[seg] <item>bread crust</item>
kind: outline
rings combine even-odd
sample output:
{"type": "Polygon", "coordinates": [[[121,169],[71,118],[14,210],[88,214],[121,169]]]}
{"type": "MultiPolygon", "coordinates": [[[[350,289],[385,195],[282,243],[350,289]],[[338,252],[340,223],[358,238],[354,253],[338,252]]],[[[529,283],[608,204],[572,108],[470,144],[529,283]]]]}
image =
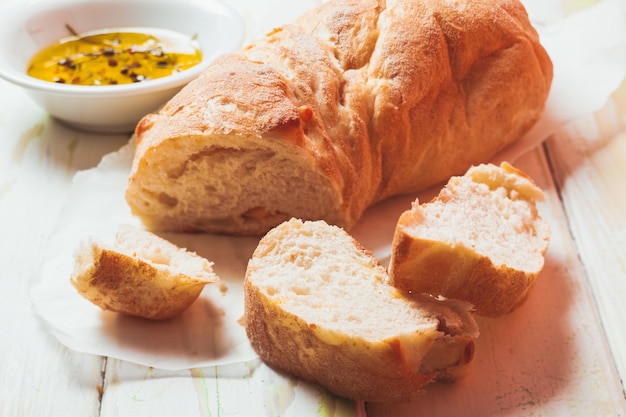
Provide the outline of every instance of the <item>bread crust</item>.
{"type": "Polygon", "coordinates": [[[136,126],[137,148],[126,197],[134,212],[152,228],[181,231],[199,230],[219,233],[258,234],[291,217],[322,219],[349,229],[370,205],[394,195],[418,191],[465,171],[469,166],[486,160],[527,131],[540,118],[552,81],[552,64],[518,0],[411,1],[332,0],[235,53],[221,57],[176,96],[157,114],[148,115],[136,126]],[[262,165],[264,173],[249,174],[249,160],[244,156],[259,150],[268,151],[273,164],[262,165]],[[231,150],[230,163],[213,172],[195,161],[202,159],[209,165],[218,163],[210,156],[213,148],[231,150]],[[220,207],[203,201],[223,201],[220,207]],[[194,176],[194,172],[204,169],[207,173],[194,176]],[[264,216],[248,216],[251,211],[264,216]]]}
{"type": "MultiPolygon", "coordinates": [[[[269,254],[281,253],[282,279],[275,280],[272,286],[288,287],[299,269],[289,266],[300,262],[326,263],[325,250],[311,260],[307,255],[316,250],[297,243],[302,249],[299,256],[283,249],[312,230],[322,233],[335,233],[323,222],[304,223],[293,218],[269,232],[261,241],[248,267],[244,284],[244,322],[249,340],[261,359],[272,367],[302,379],[320,384],[335,395],[361,401],[382,402],[407,402],[423,394],[425,385],[435,380],[452,381],[463,378],[469,370],[474,354],[474,341],[478,334],[478,330],[466,304],[433,300],[425,296],[404,299],[405,307],[419,309],[430,322],[414,332],[414,325],[391,337],[369,340],[354,333],[345,326],[341,329],[325,327],[322,318],[337,300],[330,291],[334,284],[345,278],[332,264],[327,271],[317,270],[321,274],[329,273],[328,290],[316,284],[311,291],[328,292],[328,305],[320,305],[316,313],[299,315],[289,310],[282,296],[268,295],[273,291],[261,285],[258,277],[266,274],[273,268],[274,258],[270,261],[262,260],[269,254]]],[[[359,243],[351,239],[352,250],[365,253],[372,265],[379,265],[365,276],[351,278],[363,280],[362,286],[371,286],[377,274],[385,274],[384,270],[359,243]]],[[[397,311],[361,311],[356,309],[353,314],[379,314],[392,322],[397,311]]],[[[344,310],[352,311],[352,300],[344,299],[344,310]]],[[[384,287],[391,291],[399,298],[407,297],[389,286],[384,287]]]]}
{"type": "Polygon", "coordinates": [[[127,227],[120,227],[115,244],[106,244],[92,240],[81,242],[75,253],[75,263],[70,280],[72,284],[81,296],[102,309],[154,320],[168,320],[182,313],[199,297],[205,285],[220,280],[212,271],[212,263],[151,233],[127,227]],[[134,241],[139,245],[152,245],[162,259],[155,262],[142,253],[129,253],[127,247],[118,240],[139,235],[143,241],[134,241]],[[171,251],[176,251],[188,265],[182,269],[171,263],[171,251]],[[197,265],[201,265],[202,269],[198,270],[197,265]]]}
{"type": "Polygon", "coordinates": [[[505,162],[499,167],[489,164],[473,167],[462,177],[453,177],[442,191],[431,201],[421,205],[416,200],[410,209],[402,213],[395,228],[389,270],[392,285],[402,290],[439,296],[466,301],[473,305],[477,314],[492,317],[498,317],[512,312],[524,302],[542,270],[550,236],[550,226],[539,216],[535,201],[543,199],[543,193],[525,173],[505,162]],[[442,211],[429,211],[429,205],[440,203],[445,206],[452,199],[458,199],[454,209],[468,219],[472,218],[472,213],[480,212],[482,216],[494,215],[483,209],[493,203],[492,197],[498,199],[504,204],[507,199],[523,201],[515,211],[494,214],[501,216],[510,216],[515,220],[524,219],[523,227],[513,221],[509,224],[492,219],[490,230],[481,230],[480,238],[493,247],[505,244],[498,239],[514,240],[523,235],[528,237],[516,250],[518,257],[525,258],[524,264],[509,262],[495,262],[496,256],[488,250],[478,250],[472,242],[463,238],[465,229],[471,229],[471,224],[442,224],[446,220],[436,220],[427,227],[432,233],[421,232],[420,226],[429,222],[427,218],[439,215],[442,211]],[[464,186],[464,182],[484,183],[488,188],[483,194],[473,194],[471,199],[457,195],[456,190],[464,186]],[[436,227],[457,229],[454,237],[436,231],[436,227]],[[503,191],[495,197],[496,190],[503,191]]]}
{"type": "Polygon", "coordinates": [[[324,342],[316,333],[314,323],[307,323],[295,316],[284,312],[268,300],[251,285],[247,283],[246,294],[246,328],[249,339],[260,357],[270,366],[296,376],[304,380],[319,383],[334,394],[347,398],[379,402],[405,402],[418,397],[423,393],[423,387],[434,379],[436,372],[421,374],[409,369],[404,360],[400,343],[395,339],[379,346],[370,346],[362,340],[345,338],[339,345],[332,345],[324,342]]]}
{"type": "Polygon", "coordinates": [[[495,266],[488,257],[477,253],[473,249],[459,245],[451,247],[442,242],[416,238],[415,236],[402,234],[402,226],[410,224],[410,216],[402,216],[399,222],[398,231],[393,244],[393,260],[390,264],[390,273],[393,285],[402,290],[445,296],[449,298],[467,301],[474,305],[476,314],[492,317],[498,317],[512,312],[523,303],[538,277],[540,271],[532,272],[523,271],[503,265],[495,266]]]}

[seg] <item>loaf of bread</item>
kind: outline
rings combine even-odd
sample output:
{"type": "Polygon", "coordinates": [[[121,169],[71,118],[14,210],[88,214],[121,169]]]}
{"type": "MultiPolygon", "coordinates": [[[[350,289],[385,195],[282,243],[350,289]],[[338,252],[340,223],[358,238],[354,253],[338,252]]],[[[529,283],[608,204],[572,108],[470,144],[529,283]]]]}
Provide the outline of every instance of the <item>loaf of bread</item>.
{"type": "Polygon", "coordinates": [[[173,318],[188,308],[198,297],[206,284],[219,281],[212,269],[212,263],[205,259],[147,231],[129,226],[123,224],[118,231],[112,244],[98,242],[92,239],[81,243],[75,251],[75,263],[70,282],[82,296],[102,309],[155,320],[163,320],[173,318]]]}
{"type": "Polygon", "coordinates": [[[389,270],[392,284],[400,289],[467,301],[474,305],[477,314],[495,317],[511,312],[524,301],[544,265],[544,256],[550,240],[550,226],[537,212],[536,201],[544,198],[543,193],[526,174],[505,162],[500,167],[490,164],[484,164],[470,168],[464,176],[452,177],[436,198],[422,205],[416,200],[411,208],[400,216],[393,239],[389,270]]]}
{"type": "Polygon", "coordinates": [[[322,221],[304,221],[292,219],[273,229],[262,238],[248,265],[244,285],[245,308],[244,321],[249,340],[261,359],[274,368],[285,371],[302,379],[318,383],[334,394],[359,401],[390,402],[410,401],[422,393],[424,385],[434,380],[452,381],[466,376],[473,358],[474,342],[479,333],[468,303],[433,298],[425,295],[409,295],[391,286],[386,271],[373,256],[342,229],[322,221]]]}
{"type": "Polygon", "coordinates": [[[320,219],[349,229],[370,205],[394,195],[418,191],[464,173],[471,165],[481,163],[521,136],[536,122],[542,113],[552,80],[552,64],[519,0],[330,0],[237,52],[220,57],[158,112],[144,117],[136,127],[137,149],[125,197],[134,212],[150,229],[238,234],[261,234],[289,218],[320,219]]]}

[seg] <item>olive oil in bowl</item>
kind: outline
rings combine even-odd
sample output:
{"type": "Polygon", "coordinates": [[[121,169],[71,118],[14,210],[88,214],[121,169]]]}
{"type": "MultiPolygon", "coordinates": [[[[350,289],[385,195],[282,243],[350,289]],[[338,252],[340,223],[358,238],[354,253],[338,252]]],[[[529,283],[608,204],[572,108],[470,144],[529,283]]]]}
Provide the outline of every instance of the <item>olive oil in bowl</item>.
{"type": "Polygon", "coordinates": [[[115,29],[87,32],[66,37],[42,49],[30,60],[27,70],[28,75],[43,80],[58,83],[95,86],[127,84],[165,77],[190,68],[200,63],[202,59],[202,52],[195,39],[169,30],[142,28],[120,28],[115,29]]]}

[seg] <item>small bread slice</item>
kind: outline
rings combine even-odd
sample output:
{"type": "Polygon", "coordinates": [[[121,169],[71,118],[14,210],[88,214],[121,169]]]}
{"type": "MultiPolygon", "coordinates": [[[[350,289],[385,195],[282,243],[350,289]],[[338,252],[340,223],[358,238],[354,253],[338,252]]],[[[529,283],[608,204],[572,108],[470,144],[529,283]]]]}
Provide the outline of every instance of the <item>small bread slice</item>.
{"type": "Polygon", "coordinates": [[[75,265],[71,277],[71,283],[82,296],[102,309],[155,320],[171,319],[184,311],[197,299],[206,284],[215,282],[219,280],[212,270],[212,263],[200,256],[176,245],[148,231],[124,225],[118,230],[114,243],[110,245],[92,240],[81,243],[75,252],[75,265]]]}
{"type": "Polygon", "coordinates": [[[331,393],[358,401],[387,402],[406,402],[422,394],[424,385],[434,380],[452,381],[465,376],[473,359],[474,341],[479,334],[468,303],[441,300],[425,295],[411,296],[391,286],[386,271],[372,255],[342,229],[322,221],[305,221],[292,219],[274,228],[262,238],[248,265],[244,284],[245,308],[244,322],[250,342],[259,355],[268,365],[324,387],[331,393]]]}
{"type": "Polygon", "coordinates": [[[399,217],[393,240],[389,269],[392,285],[403,290],[442,296],[466,301],[474,305],[477,314],[492,317],[502,316],[516,309],[526,298],[544,265],[544,256],[549,243],[550,233],[549,225],[538,214],[535,201],[544,199],[544,194],[525,173],[505,162],[500,165],[484,164],[470,168],[464,176],[452,177],[436,198],[422,205],[416,200],[410,208],[399,217]]]}

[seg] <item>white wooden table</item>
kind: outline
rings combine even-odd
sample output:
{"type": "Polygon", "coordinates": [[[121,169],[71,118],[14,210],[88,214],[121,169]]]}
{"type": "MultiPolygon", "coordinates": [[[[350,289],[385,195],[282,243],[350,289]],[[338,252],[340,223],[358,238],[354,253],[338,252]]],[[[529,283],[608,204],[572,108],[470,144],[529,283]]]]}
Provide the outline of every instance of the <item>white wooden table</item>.
{"type": "MultiPolygon", "coordinates": [[[[35,416],[134,416],[300,416],[447,416],[560,416],[626,416],[625,390],[626,372],[626,87],[625,81],[600,110],[576,119],[515,162],[546,191],[547,199],[539,208],[552,225],[553,233],[545,270],[527,303],[508,317],[496,320],[478,319],[481,330],[474,367],[468,379],[454,385],[432,385],[422,399],[413,404],[396,405],[357,404],[325,394],[320,388],[278,374],[257,362],[222,367],[165,371],[124,361],[77,352],[64,346],[44,326],[32,309],[29,291],[47,242],[66,197],[75,172],[96,166],[103,155],[115,151],[128,142],[128,135],[103,136],[71,130],[50,118],[18,88],[0,80],[0,417],[35,416]]],[[[586,1],[546,2],[563,13],[569,13],[593,3],[586,1]]]]}

